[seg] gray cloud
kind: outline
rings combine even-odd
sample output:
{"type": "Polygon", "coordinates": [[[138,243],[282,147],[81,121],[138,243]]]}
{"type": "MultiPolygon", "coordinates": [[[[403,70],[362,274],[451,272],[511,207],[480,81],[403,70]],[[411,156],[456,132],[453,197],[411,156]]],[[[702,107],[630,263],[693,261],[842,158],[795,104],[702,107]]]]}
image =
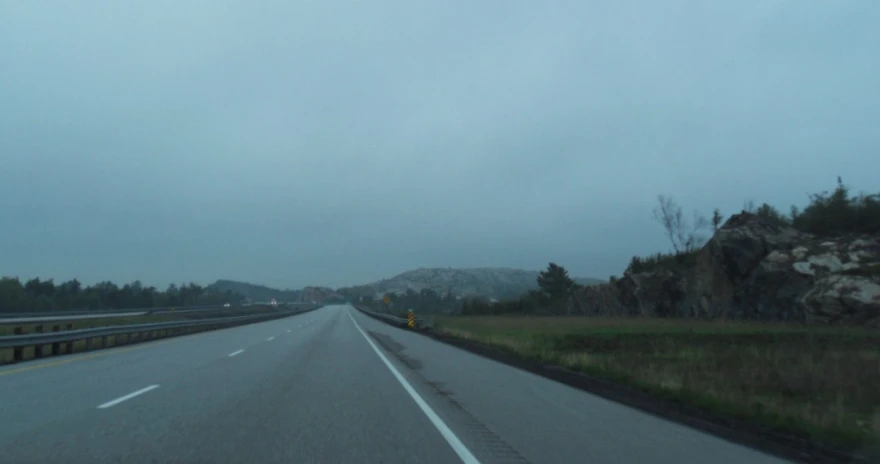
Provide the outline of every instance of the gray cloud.
{"type": "Polygon", "coordinates": [[[369,281],[420,266],[504,266],[538,268],[555,259],[578,275],[603,277],[621,271],[631,256],[668,248],[650,213],[658,193],[672,193],[687,209],[737,211],[748,198],[781,206],[806,203],[806,193],[832,187],[837,174],[857,190],[877,190],[880,101],[880,3],[868,1],[810,2],[797,0],[701,1],[413,2],[409,1],[109,2],[3,2],[0,11],[0,273],[9,275],[145,281],[163,286],[170,281],[234,278],[288,288],[312,284],[336,286],[369,281]]]}

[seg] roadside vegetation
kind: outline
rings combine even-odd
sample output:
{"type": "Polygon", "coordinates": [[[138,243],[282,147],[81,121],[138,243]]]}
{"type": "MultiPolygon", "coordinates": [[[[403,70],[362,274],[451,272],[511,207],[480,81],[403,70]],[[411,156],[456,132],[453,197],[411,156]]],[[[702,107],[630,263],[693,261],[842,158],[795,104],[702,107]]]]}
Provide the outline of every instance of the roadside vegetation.
{"type": "Polygon", "coordinates": [[[435,329],[450,335],[483,343],[537,362],[562,366],[592,375],[617,381],[669,400],[688,404],[729,417],[745,420],[764,426],[815,438],[843,447],[858,447],[880,442],[880,332],[856,328],[814,328],[769,324],[663,319],[615,319],[579,317],[481,316],[439,316],[435,318],[435,329]]]}
{"type": "MultiPolygon", "coordinates": [[[[853,327],[816,327],[774,323],[688,320],[664,318],[624,318],[566,317],[572,306],[570,296],[577,287],[563,266],[551,262],[538,278],[538,289],[516,300],[493,302],[474,298],[460,302],[457,311],[435,318],[435,329],[450,335],[483,343],[541,363],[558,365],[632,386],[665,399],[694,406],[715,413],[848,448],[880,445],[880,331],[853,327]]],[[[810,195],[808,206],[801,211],[792,206],[787,215],[766,203],[756,207],[749,201],[743,210],[818,236],[832,237],[850,234],[880,234],[880,195],[852,195],[839,178],[836,190],[810,195]]],[[[636,273],[665,269],[682,270],[694,265],[698,251],[726,219],[717,208],[708,220],[697,212],[688,221],[682,209],[670,196],[661,195],[654,213],[673,250],[644,257],[633,256],[625,272],[636,273]]],[[[880,275],[875,266],[858,272],[880,275]]]]}

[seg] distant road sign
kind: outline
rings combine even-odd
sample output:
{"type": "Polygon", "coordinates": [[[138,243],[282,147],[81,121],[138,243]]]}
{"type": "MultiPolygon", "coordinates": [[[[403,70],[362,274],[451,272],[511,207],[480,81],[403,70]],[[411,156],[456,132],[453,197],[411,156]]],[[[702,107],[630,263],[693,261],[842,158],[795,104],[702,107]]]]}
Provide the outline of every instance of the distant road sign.
{"type": "Polygon", "coordinates": [[[390,302],[391,301],[389,296],[385,296],[383,299],[383,301],[385,304],[389,304],[390,302]]]}

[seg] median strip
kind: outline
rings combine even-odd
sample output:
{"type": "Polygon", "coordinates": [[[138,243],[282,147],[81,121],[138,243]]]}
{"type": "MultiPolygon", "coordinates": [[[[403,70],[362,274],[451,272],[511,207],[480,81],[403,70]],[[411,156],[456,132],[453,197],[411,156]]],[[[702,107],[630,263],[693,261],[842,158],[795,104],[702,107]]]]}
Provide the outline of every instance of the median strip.
{"type": "MultiPolygon", "coordinates": [[[[193,312],[182,320],[175,316],[164,316],[150,319],[146,324],[139,318],[135,324],[128,324],[127,318],[119,318],[89,321],[97,327],[73,329],[70,325],[66,330],[60,330],[62,324],[54,324],[52,332],[44,331],[42,326],[37,326],[31,331],[22,326],[12,328],[12,335],[5,335],[0,331],[0,364],[20,362],[28,360],[102,349],[213,330],[224,329],[253,323],[269,321],[301,314],[320,308],[321,306],[293,310],[261,309],[244,313],[240,311],[224,312],[209,311],[193,312]],[[112,325],[102,324],[106,321],[113,321],[112,325]]],[[[10,328],[0,325],[0,329],[10,328]]]]}

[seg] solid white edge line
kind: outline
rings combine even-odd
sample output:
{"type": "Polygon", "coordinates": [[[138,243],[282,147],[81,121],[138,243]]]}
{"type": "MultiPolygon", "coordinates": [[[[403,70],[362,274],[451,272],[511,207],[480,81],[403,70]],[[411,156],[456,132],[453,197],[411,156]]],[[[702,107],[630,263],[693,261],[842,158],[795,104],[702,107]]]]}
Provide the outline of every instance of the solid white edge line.
{"type": "Polygon", "coordinates": [[[240,349],[240,350],[235,351],[229,354],[228,356],[231,357],[235,356],[244,352],[244,349],[240,349]]]}
{"type": "Polygon", "coordinates": [[[159,387],[159,385],[155,384],[142,389],[123,396],[98,406],[99,409],[105,409],[145,393],[159,387]]]}
{"type": "Polygon", "coordinates": [[[415,390],[362,329],[349,311],[348,315],[356,327],[374,351],[423,412],[437,429],[459,457],[466,464],[480,464],[480,462],[461,441],[419,394],[415,390]]]}

